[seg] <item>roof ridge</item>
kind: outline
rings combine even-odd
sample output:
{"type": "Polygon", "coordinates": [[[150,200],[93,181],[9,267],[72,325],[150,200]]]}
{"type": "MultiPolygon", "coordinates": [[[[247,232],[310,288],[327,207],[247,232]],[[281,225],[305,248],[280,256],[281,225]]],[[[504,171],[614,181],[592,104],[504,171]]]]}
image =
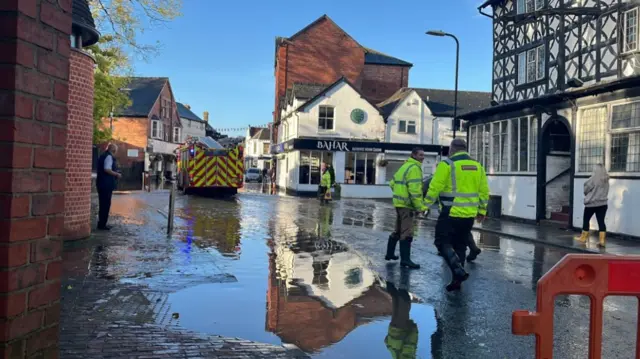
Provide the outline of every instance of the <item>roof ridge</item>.
{"type": "MultiPolygon", "coordinates": [[[[405,88],[407,89],[414,90],[422,90],[441,91],[446,91],[455,92],[455,89],[450,89],[430,88],[410,87],[405,88]]],[[[467,90],[460,90],[459,88],[458,92],[465,92],[470,93],[468,92],[475,93],[482,93],[484,94],[491,93],[491,91],[487,91],[467,90]]]]}

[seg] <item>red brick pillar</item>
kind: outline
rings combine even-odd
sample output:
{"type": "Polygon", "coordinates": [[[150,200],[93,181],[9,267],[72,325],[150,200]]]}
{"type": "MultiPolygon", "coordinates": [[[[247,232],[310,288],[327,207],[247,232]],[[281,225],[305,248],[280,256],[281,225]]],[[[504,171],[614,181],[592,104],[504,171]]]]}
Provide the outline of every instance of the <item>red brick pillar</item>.
{"type": "Polygon", "coordinates": [[[66,178],[64,239],[79,239],[89,237],[91,230],[91,183],[92,161],[93,115],[94,69],[94,59],[84,51],[75,48],[71,50],[68,95],[68,106],[69,110],[68,123],[68,129],[66,141],[66,178]]]}
{"type": "Polygon", "coordinates": [[[58,327],[60,306],[61,244],[59,237],[63,229],[65,158],[64,143],[59,140],[66,138],[67,97],[55,95],[67,88],[68,80],[72,4],[72,0],[0,0],[0,358],[25,358],[40,355],[45,358],[58,358],[58,327]]]}

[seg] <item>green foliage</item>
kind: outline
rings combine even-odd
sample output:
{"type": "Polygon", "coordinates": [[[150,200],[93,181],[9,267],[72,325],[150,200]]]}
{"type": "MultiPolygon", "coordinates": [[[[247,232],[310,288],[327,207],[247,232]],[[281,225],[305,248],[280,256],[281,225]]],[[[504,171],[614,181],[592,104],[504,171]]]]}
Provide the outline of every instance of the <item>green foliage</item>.
{"type": "Polygon", "coordinates": [[[85,49],[95,57],[97,64],[95,74],[94,121],[94,143],[102,143],[110,140],[112,136],[109,127],[104,125],[102,119],[110,117],[111,113],[130,105],[130,100],[127,94],[121,90],[127,86],[127,76],[133,73],[130,65],[131,55],[136,55],[148,61],[159,49],[159,43],[151,45],[141,43],[137,38],[149,28],[167,23],[180,15],[182,0],[89,0],[89,4],[98,29],[103,35],[98,43],[85,49]]]}
{"type": "Polygon", "coordinates": [[[147,60],[157,53],[160,46],[159,41],[151,45],[140,42],[138,36],[143,34],[148,29],[158,26],[165,25],[181,15],[182,0],[89,0],[90,7],[98,28],[102,33],[113,35],[113,40],[117,47],[125,51],[126,55],[135,54],[147,60]]]}
{"type": "Polygon", "coordinates": [[[102,37],[98,44],[89,47],[85,49],[93,55],[97,64],[94,76],[95,82],[94,89],[94,109],[93,113],[94,125],[94,135],[93,139],[94,143],[103,143],[109,141],[112,135],[110,129],[102,123],[102,119],[110,117],[112,112],[115,112],[130,105],[131,103],[127,93],[120,90],[127,86],[127,78],[123,76],[117,76],[126,73],[128,68],[126,60],[121,51],[118,47],[114,45],[112,36],[107,35],[102,37]]]}

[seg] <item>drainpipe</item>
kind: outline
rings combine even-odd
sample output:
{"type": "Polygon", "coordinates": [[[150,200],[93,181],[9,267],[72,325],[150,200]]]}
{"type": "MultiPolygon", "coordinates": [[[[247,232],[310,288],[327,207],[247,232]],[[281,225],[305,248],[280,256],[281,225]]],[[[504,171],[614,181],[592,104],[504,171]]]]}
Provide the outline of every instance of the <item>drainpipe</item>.
{"type": "Polygon", "coordinates": [[[423,101],[421,100],[419,101],[420,107],[420,144],[424,144],[424,127],[425,129],[424,122],[424,107],[425,105],[423,101]]]}
{"type": "Polygon", "coordinates": [[[434,139],[435,141],[436,125],[437,121],[439,121],[439,118],[435,117],[434,117],[432,121],[432,135],[431,144],[435,144],[434,139]]]}

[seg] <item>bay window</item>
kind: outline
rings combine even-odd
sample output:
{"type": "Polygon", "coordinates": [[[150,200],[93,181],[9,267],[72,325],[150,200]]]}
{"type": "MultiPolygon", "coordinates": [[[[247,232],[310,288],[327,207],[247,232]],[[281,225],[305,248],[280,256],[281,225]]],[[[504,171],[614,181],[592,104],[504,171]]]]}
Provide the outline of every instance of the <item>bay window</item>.
{"type": "Polygon", "coordinates": [[[518,54],[518,84],[523,84],[537,81],[543,79],[545,75],[545,47],[542,45],[518,54]]]}
{"type": "Polygon", "coordinates": [[[624,13],[623,24],[623,41],[622,52],[629,52],[638,50],[638,9],[634,8],[624,13]]]}
{"type": "Polygon", "coordinates": [[[471,126],[469,128],[469,153],[472,158],[481,163],[488,173],[535,172],[537,163],[537,118],[532,115],[507,120],[471,126]]]}

